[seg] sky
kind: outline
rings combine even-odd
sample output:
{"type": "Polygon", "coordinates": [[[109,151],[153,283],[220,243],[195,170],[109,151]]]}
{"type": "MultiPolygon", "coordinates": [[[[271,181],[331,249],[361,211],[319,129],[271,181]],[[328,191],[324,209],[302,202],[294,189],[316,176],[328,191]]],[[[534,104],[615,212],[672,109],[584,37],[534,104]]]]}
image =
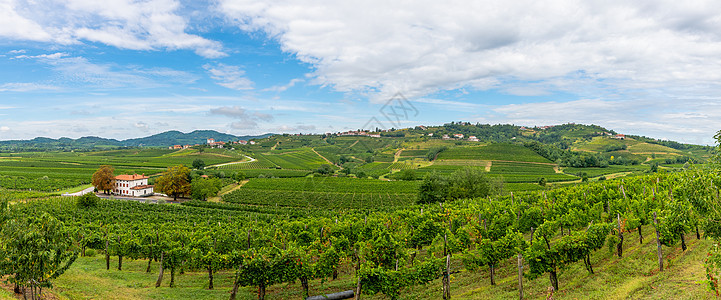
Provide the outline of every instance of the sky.
{"type": "Polygon", "coordinates": [[[487,124],[548,125],[568,123],[595,124],[620,132],[697,144],[714,144],[713,136],[721,127],[721,1],[524,1],[420,1],[219,0],[215,1],[135,0],[32,0],[0,0],[0,140],[94,136],[121,139],[140,137],[171,130],[211,129],[238,135],[273,133],[321,133],[363,128],[394,128],[462,121],[487,124]]]}

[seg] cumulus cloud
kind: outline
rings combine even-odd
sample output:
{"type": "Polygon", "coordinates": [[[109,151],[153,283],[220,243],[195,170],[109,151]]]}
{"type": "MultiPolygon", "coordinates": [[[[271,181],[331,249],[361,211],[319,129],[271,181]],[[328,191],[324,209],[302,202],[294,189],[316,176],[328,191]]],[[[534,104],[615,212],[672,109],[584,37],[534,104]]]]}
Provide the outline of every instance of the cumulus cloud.
{"type": "Polygon", "coordinates": [[[217,84],[230,89],[239,90],[247,90],[252,89],[253,82],[244,76],[246,72],[239,68],[241,67],[222,64],[213,65],[209,64],[205,64],[204,67],[210,75],[211,78],[217,82],[217,84]]]}
{"type": "Polygon", "coordinates": [[[238,106],[225,106],[211,109],[210,112],[211,115],[219,115],[224,116],[235,119],[238,119],[238,121],[231,123],[230,127],[234,129],[238,129],[242,130],[247,129],[253,129],[258,127],[258,122],[269,122],[273,120],[273,116],[272,115],[259,112],[250,112],[243,108],[238,106]]]}
{"type": "Polygon", "coordinates": [[[190,21],[179,12],[181,7],[179,1],[171,0],[125,1],[93,1],[87,0],[49,1],[0,0],[0,36],[17,40],[27,40],[56,43],[64,45],[78,43],[83,41],[96,42],[124,49],[139,50],[171,50],[186,49],[195,51],[198,55],[209,58],[215,58],[227,56],[219,42],[206,39],[198,35],[186,33],[190,21]]]}
{"type": "Polygon", "coordinates": [[[147,123],[140,121],[141,122],[136,122],[133,126],[143,132],[147,132],[149,129],[149,127],[147,123]]]}
{"type": "Polygon", "coordinates": [[[10,131],[10,128],[7,126],[0,126],[0,132],[6,132],[10,131]]]}
{"type": "Polygon", "coordinates": [[[519,95],[541,95],[554,91],[584,92],[586,83],[628,90],[643,88],[663,88],[671,84],[675,86],[712,85],[718,88],[721,77],[721,61],[717,59],[721,54],[721,20],[717,13],[721,8],[721,1],[698,1],[693,5],[677,1],[638,2],[618,1],[507,1],[499,0],[470,2],[461,0],[408,2],[371,0],[356,1],[288,0],[261,2],[250,0],[220,0],[218,9],[243,30],[264,32],[278,41],[283,50],[314,66],[313,83],[330,86],[337,90],[366,93],[381,101],[399,90],[411,97],[457,88],[496,89],[519,95]],[[577,79],[569,82],[566,77],[577,79]]]}

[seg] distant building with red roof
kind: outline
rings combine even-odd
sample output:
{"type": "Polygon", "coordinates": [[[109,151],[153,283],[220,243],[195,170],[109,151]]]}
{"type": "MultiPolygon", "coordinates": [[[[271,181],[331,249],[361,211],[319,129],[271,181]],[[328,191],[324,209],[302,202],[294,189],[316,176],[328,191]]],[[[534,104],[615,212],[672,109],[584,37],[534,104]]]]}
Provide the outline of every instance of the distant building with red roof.
{"type": "Polygon", "coordinates": [[[149,176],[135,174],[131,175],[123,174],[115,177],[115,187],[113,193],[120,196],[137,197],[150,196],[154,194],[154,185],[148,185],[149,176]]]}

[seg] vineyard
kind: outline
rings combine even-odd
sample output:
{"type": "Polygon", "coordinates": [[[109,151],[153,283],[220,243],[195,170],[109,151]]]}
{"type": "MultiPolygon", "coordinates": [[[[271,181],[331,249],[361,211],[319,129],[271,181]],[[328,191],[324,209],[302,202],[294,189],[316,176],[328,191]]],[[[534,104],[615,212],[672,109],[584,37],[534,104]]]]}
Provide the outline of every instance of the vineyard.
{"type": "Polygon", "coordinates": [[[231,203],[246,204],[268,206],[313,207],[331,209],[370,209],[384,207],[395,207],[412,205],[416,200],[417,182],[391,182],[368,179],[322,177],[318,178],[259,179],[252,179],[241,188],[229,194],[223,196],[223,201],[231,203]]]}
{"type": "MultiPolygon", "coordinates": [[[[669,147],[637,141],[577,140],[573,147],[639,161],[635,164],[613,165],[603,168],[562,168],[519,142],[487,143],[430,139],[425,131],[404,139],[404,132],[389,132],[381,138],[350,136],[273,136],[251,145],[236,145],[237,149],[194,148],[177,151],[161,149],[132,149],[94,152],[8,153],[0,157],[0,200],[10,204],[0,211],[1,239],[0,257],[10,257],[26,249],[8,241],[40,236],[25,230],[57,228],[59,233],[46,236],[64,241],[65,258],[79,256],[63,277],[47,275],[34,281],[52,280],[57,298],[192,299],[251,298],[290,299],[354,289],[368,299],[442,299],[450,294],[457,299],[503,299],[694,298],[710,298],[719,291],[721,252],[716,248],[721,235],[720,174],[714,165],[669,163],[652,173],[650,163],[698,150],[658,152],[669,147]],[[191,178],[220,177],[224,187],[207,201],[185,200],[171,205],[156,199],[149,203],[56,196],[63,189],[81,190],[101,164],[113,164],[117,173],[158,174],[170,165],[191,165],[200,158],[210,168],[193,170],[191,178]],[[445,187],[450,195],[463,195],[468,186],[449,184],[453,172],[469,167],[483,176],[503,179],[503,191],[489,197],[438,202],[417,204],[423,191],[432,193],[437,186],[445,187]],[[605,151],[622,144],[630,149],[605,151]]],[[[10,259],[0,260],[0,275],[9,280],[18,274],[9,271],[10,259]]]]}
{"type": "Polygon", "coordinates": [[[529,149],[521,145],[505,144],[492,144],[486,146],[464,147],[458,147],[450,148],[440,153],[437,159],[450,159],[473,160],[509,160],[509,156],[513,158],[513,161],[550,163],[551,162],[529,149]]]}
{"type": "Polygon", "coordinates": [[[63,152],[18,153],[10,154],[0,159],[0,187],[20,190],[49,191],[56,191],[90,183],[92,175],[101,165],[109,164],[114,166],[117,174],[156,174],[161,172],[167,167],[180,164],[191,165],[194,160],[202,158],[207,164],[226,163],[245,157],[236,152],[219,149],[210,149],[206,152],[200,153],[196,150],[184,150],[175,152],[171,150],[149,149],[119,150],[83,153],[63,152]]]}
{"type": "MultiPolygon", "coordinates": [[[[560,188],[548,191],[524,192],[483,199],[469,199],[420,206],[409,203],[390,209],[382,202],[358,211],[344,205],[324,204],[325,209],[314,209],[292,198],[285,203],[298,208],[286,208],[266,201],[255,205],[189,203],[183,206],[100,200],[95,208],[80,208],[72,198],[50,198],[12,206],[6,213],[11,218],[49,213],[65,224],[67,235],[81,254],[92,249],[109,255],[96,258],[79,258],[80,263],[117,277],[130,272],[140,278],[155,278],[163,293],[204,289],[222,291],[226,298],[236,284],[239,298],[263,297],[282,298],[360,288],[362,294],[406,298],[439,299],[447,292],[459,298],[518,298],[520,293],[529,298],[595,298],[615,293],[631,298],[711,297],[701,264],[711,240],[721,238],[718,189],[721,179],[718,173],[696,168],[682,173],[649,175],[560,188]],[[644,278],[639,287],[628,289],[626,282],[635,278],[644,278]],[[166,273],[158,277],[161,264],[166,273]],[[656,289],[642,288],[649,284],[656,289]]],[[[372,198],[381,192],[411,193],[415,187],[410,183],[400,182],[387,185],[381,181],[341,178],[301,178],[293,179],[253,179],[246,186],[260,194],[275,190],[280,193],[362,194],[372,198]]],[[[83,290],[82,297],[98,297],[98,291],[83,290]]],[[[711,266],[709,276],[717,278],[719,270],[711,266]]],[[[58,288],[72,283],[58,279],[58,288]]]]}

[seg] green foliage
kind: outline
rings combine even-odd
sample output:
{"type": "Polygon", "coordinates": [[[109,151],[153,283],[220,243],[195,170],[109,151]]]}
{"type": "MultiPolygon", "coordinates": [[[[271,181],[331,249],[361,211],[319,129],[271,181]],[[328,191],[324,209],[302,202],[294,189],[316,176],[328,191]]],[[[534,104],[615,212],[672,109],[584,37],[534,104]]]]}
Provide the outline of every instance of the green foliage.
{"type": "Polygon", "coordinates": [[[32,217],[28,219],[20,218],[13,218],[3,225],[0,235],[0,241],[3,246],[0,252],[0,275],[9,276],[8,281],[19,286],[30,288],[33,298],[41,293],[42,288],[52,287],[52,281],[64,273],[77,258],[77,253],[72,250],[72,241],[65,229],[63,223],[50,215],[46,213],[38,217],[32,217]]]}
{"type": "Polygon", "coordinates": [[[197,178],[191,182],[191,188],[192,190],[191,195],[192,199],[205,201],[210,197],[216,196],[217,194],[223,186],[223,182],[217,178],[197,178]]]}
{"type": "Polygon", "coordinates": [[[314,172],[319,174],[326,175],[333,173],[333,168],[328,164],[324,164],[314,171],[314,172]]]}
{"type": "Polygon", "coordinates": [[[201,159],[195,159],[192,163],[192,165],[193,169],[200,170],[204,169],[206,165],[205,163],[206,162],[201,159]]]}
{"type": "Polygon", "coordinates": [[[445,176],[437,173],[433,173],[426,175],[418,190],[418,203],[433,203],[453,199],[478,198],[500,193],[502,189],[502,184],[498,181],[490,178],[479,168],[467,167],[458,170],[448,176],[445,176]]]}
{"type": "Polygon", "coordinates": [[[190,174],[190,170],[186,167],[180,164],[179,166],[169,167],[156,182],[155,189],[162,193],[172,196],[176,201],[178,196],[187,195],[191,193],[190,174]]]}
{"type": "Polygon", "coordinates": [[[93,193],[87,193],[83,195],[76,198],[76,205],[81,208],[85,208],[84,209],[96,207],[99,199],[100,198],[93,193]]]}

